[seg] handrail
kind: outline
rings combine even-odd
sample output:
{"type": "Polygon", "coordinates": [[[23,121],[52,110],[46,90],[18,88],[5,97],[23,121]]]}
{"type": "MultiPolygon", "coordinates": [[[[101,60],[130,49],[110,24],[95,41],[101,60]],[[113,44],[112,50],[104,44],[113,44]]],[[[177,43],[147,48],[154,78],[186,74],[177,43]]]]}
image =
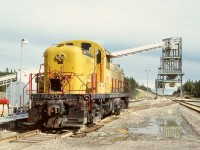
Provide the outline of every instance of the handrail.
{"type": "MultiPolygon", "coordinates": [[[[67,84],[64,85],[63,83],[64,87],[63,85],[62,89],[63,95],[65,92],[63,90],[65,87],[66,86],[69,84],[69,90],[70,88],[70,84],[71,80],[70,79],[67,83],[67,84]]],[[[69,91],[70,93],[70,90],[69,91]]]]}
{"type": "MultiPolygon", "coordinates": [[[[78,77],[79,76],[72,72],[62,72],[65,73],[70,73],[74,75],[74,76],[78,78],[79,82],[80,80],[81,82],[84,86],[86,86],[87,89],[89,87],[78,77]]],[[[69,90],[71,89],[67,90],[70,92],[71,91],[84,91],[82,90],[69,90]]],[[[63,85],[63,90],[65,86],[69,84],[71,81],[70,79],[69,83],[68,81],[67,84],[66,83],[64,87],[63,85]]],[[[63,91],[63,93],[66,93],[68,91],[63,91]]]]}
{"type": "MultiPolygon", "coordinates": [[[[52,73],[54,73],[54,72],[58,74],[60,76],[58,76],[60,79],[61,81],[61,78],[65,75],[70,74],[73,79],[73,75],[74,76],[80,81],[81,81],[82,84],[87,88],[89,87],[84,83],[82,79],[77,76],[80,76],[73,72],[64,72],[60,71],[60,72],[56,70],[50,71],[50,68],[48,73],[47,71],[47,74],[49,74],[49,78],[51,78],[52,73]]],[[[70,89],[66,91],[63,91],[64,87],[68,85],[69,83],[70,85],[71,80],[65,80],[65,82],[63,84],[64,86],[62,88],[62,92],[63,94],[67,92],[68,91],[73,91],[75,90],[70,90],[70,89]],[[67,81],[68,81],[67,84],[65,84],[66,82],[67,81]]],[[[76,90],[79,91],[84,91],[82,90],[76,90]]],[[[49,88],[48,85],[47,87],[49,88]]]]}
{"type": "Polygon", "coordinates": [[[27,94],[34,91],[39,92],[44,92],[44,90],[26,90],[26,94],[29,95],[31,94],[27,94]]]}
{"type": "Polygon", "coordinates": [[[123,81],[123,84],[129,91],[131,94],[131,90],[123,81]]]}
{"type": "Polygon", "coordinates": [[[74,73],[73,73],[84,85],[88,88],[86,84],[74,73]]]}
{"type": "MultiPolygon", "coordinates": [[[[36,77],[37,74],[30,74],[31,78],[31,81],[29,78],[29,82],[23,87],[23,92],[22,105],[23,111],[24,109],[24,90],[31,82],[32,84],[32,80],[36,77]],[[31,76],[34,75],[33,77],[31,76]]],[[[31,94],[26,94],[29,95],[31,94]]],[[[30,91],[32,91],[31,89],[30,91]]],[[[30,87],[29,88],[30,90],[30,87]]],[[[32,90],[32,87],[31,88],[32,90]]],[[[29,99],[30,99],[30,98],[29,97],[29,99]]]]}

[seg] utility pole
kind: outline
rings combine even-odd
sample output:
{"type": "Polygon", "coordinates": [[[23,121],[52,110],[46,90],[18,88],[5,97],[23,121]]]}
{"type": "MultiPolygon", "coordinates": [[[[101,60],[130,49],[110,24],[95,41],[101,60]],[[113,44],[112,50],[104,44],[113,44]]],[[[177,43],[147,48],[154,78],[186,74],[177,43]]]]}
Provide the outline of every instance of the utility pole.
{"type": "MultiPolygon", "coordinates": [[[[29,44],[29,41],[25,38],[21,40],[21,53],[20,57],[21,55],[20,60],[20,79],[19,83],[20,83],[19,89],[20,93],[20,108],[21,110],[21,102],[22,104],[23,105],[24,105],[23,103],[25,102],[22,102],[22,91],[21,93],[22,85],[22,59],[23,45],[25,44],[29,44]]],[[[24,106],[23,107],[22,105],[23,108],[24,108],[24,106]]]]}

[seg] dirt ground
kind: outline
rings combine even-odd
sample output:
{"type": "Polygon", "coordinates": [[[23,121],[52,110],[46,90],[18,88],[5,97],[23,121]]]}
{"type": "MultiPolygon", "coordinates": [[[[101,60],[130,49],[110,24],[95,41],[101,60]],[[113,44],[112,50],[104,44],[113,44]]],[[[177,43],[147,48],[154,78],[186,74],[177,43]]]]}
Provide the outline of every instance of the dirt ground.
{"type": "MultiPolygon", "coordinates": [[[[128,150],[132,149],[143,150],[176,150],[200,150],[200,119],[199,114],[195,112],[177,104],[171,104],[173,105],[156,108],[152,108],[138,111],[134,111],[128,110],[128,113],[124,115],[120,115],[119,119],[113,121],[102,128],[96,132],[90,133],[86,137],[82,138],[65,138],[61,140],[52,140],[47,142],[43,142],[30,147],[24,149],[31,150],[45,150],[43,149],[53,150],[67,149],[74,150],[92,150],[96,149],[103,150],[128,150]]],[[[161,100],[157,101],[153,101],[145,102],[145,105],[155,103],[162,103],[163,105],[167,104],[170,100],[161,100]]],[[[132,105],[137,105],[136,103],[132,105]]]]}

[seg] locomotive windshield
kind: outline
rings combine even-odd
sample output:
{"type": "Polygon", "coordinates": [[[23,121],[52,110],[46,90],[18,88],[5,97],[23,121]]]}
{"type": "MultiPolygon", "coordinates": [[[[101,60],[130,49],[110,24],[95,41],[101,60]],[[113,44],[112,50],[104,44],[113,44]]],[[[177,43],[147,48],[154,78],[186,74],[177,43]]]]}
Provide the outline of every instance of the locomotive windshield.
{"type": "Polygon", "coordinates": [[[91,43],[81,43],[81,48],[85,50],[90,50],[91,46],[92,48],[91,43]]]}

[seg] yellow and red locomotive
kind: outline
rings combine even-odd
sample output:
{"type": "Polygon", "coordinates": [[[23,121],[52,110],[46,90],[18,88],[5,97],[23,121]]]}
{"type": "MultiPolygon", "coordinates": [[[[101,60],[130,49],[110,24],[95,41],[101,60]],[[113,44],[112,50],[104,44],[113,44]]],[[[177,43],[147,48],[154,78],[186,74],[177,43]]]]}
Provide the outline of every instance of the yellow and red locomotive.
{"type": "MultiPolygon", "coordinates": [[[[124,74],[122,69],[117,65],[111,63],[111,58],[109,52],[105,50],[102,46],[95,42],[86,40],[74,40],[70,41],[67,41],[51,47],[46,50],[44,54],[44,73],[39,72],[36,76],[31,75],[30,80],[36,77],[37,89],[34,93],[30,85],[31,103],[31,108],[29,112],[29,121],[36,123],[41,123],[44,127],[49,128],[79,127],[90,122],[94,122],[109,114],[119,114],[122,108],[127,108],[130,95],[128,88],[124,83],[124,74]]],[[[32,86],[32,81],[30,81],[30,82],[32,86]]]]}

